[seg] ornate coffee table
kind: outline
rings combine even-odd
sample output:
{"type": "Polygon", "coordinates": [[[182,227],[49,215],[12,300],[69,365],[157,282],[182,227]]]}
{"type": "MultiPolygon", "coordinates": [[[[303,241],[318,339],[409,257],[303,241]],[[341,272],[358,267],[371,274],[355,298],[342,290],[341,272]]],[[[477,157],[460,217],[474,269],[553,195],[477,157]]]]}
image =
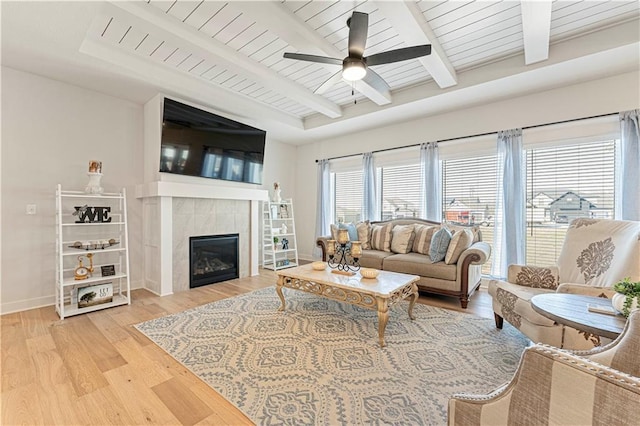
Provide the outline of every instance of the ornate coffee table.
{"type": "Polygon", "coordinates": [[[419,276],[391,272],[381,271],[376,279],[364,279],[359,273],[349,276],[332,273],[330,268],[321,271],[313,270],[310,264],[277,271],[278,278],[276,288],[282,304],[278,311],[283,311],[285,307],[285,299],[282,291],[283,287],[302,291],[373,310],[378,310],[378,327],[379,343],[381,347],[385,347],[384,335],[389,316],[389,308],[398,302],[410,296],[412,297],[409,304],[408,313],[411,320],[415,319],[412,311],[415,303],[418,298],[418,289],[416,283],[419,279],[419,276]]]}

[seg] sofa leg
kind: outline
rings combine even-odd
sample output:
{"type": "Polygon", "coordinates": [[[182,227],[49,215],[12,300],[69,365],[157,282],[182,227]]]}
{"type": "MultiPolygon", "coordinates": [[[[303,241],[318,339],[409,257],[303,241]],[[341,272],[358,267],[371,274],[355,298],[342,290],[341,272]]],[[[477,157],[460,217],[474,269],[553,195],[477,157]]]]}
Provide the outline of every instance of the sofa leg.
{"type": "Polygon", "coordinates": [[[497,328],[500,329],[504,328],[503,327],[503,317],[499,316],[498,314],[494,312],[495,323],[497,328]]]}
{"type": "Polygon", "coordinates": [[[467,309],[468,304],[469,300],[468,298],[460,298],[460,302],[462,310],[463,309],[467,309]]]}

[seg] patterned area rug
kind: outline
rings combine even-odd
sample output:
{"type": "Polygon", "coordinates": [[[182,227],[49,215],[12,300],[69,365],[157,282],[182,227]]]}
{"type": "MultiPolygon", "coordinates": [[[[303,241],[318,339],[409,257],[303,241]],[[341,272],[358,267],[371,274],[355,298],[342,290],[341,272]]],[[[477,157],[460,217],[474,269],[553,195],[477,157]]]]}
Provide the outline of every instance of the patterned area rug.
{"type": "Polygon", "coordinates": [[[485,393],[510,379],[528,342],[516,329],[505,323],[503,331],[497,330],[492,320],[419,304],[414,307],[415,321],[410,320],[407,313],[408,302],[397,304],[391,312],[385,335],[387,347],[378,347],[376,312],[284,288],[288,308],[283,312],[277,312],[280,302],[274,288],[266,288],[139,324],[135,327],[234,404],[257,424],[311,424],[324,425],[347,424],[446,424],[448,398],[455,392],[485,393]]]}

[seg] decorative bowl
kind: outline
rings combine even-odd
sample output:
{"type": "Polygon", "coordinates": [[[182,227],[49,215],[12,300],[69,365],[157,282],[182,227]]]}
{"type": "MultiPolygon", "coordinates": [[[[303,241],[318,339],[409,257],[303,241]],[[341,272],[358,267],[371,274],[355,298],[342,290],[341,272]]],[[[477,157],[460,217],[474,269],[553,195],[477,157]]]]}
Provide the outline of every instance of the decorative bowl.
{"type": "Polygon", "coordinates": [[[327,263],[322,261],[315,261],[317,262],[313,262],[311,265],[314,270],[319,270],[317,271],[325,270],[327,266],[327,263]]]}
{"type": "Polygon", "coordinates": [[[376,269],[370,268],[362,268],[361,267],[360,272],[363,278],[370,279],[375,279],[378,275],[380,271],[376,269]]]}

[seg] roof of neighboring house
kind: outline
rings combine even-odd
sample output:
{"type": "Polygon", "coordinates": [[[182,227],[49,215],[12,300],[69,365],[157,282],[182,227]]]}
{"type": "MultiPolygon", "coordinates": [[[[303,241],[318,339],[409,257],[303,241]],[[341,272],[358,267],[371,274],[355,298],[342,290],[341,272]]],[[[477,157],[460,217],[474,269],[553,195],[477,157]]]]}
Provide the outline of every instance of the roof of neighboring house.
{"type": "Polygon", "coordinates": [[[550,206],[565,198],[570,195],[573,195],[579,198],[581,202],[585,202],[589,204],[589,208],[596,208],[596,205],[595,205],[586,198],[579,195],[572,191],[568,191],[558,197],[548,204],[550,205],[550,206]]]}

